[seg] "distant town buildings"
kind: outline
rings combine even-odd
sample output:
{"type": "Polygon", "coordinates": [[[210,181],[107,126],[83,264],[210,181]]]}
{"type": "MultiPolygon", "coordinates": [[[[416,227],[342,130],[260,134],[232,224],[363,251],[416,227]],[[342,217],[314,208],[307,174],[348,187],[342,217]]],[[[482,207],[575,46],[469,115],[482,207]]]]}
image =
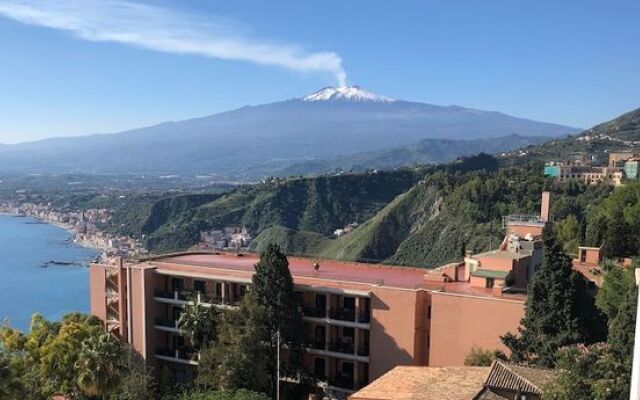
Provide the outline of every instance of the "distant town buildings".
{"type": "Polygon", "coordinates": [[[21,216],[29,216],[50,223],[60,225],[74,234],[74,241],[80,245],[98,248],[103,251],[106,257],[131,257],[144,255],[148,253],[141,242],[130,237],[113,235],[100,231],[99,226],[108,222],[112,217],[111,211],[107,209],[94,209],[69,211],[57,208],[48,203],[44,204],[24,202],[26,203],[8,203],[0,204],[0,212],[21,216]]]}
{"type": "Polygon", "coordinates": [[[603,182],[608,182],[616,186],[622,185],[625,180],[635,180],[638,176],[638,168],[640,157],[633,152],[627,151],[622,152],[611,152],[608,156],[608,162],[606,166],[601,166],[593,165],[595,162],[594,158],[582,153],[575,155],[572,159],[563,161],[552,161],[547,163],[544,168],[544,174],[555,178],[560,182],[565,182],[569,180],[578,180],[588,184],[595,184],[603,182]]]}
{"type": "Polygon", "coordinates": [[[200,240],[197,246],[199,249],[206,250],[244,249],[248,247],[252,239],[250,231],[245,226],[225,226],[222,230],[216,230],[204,231],[200,232],[200,240]]]}

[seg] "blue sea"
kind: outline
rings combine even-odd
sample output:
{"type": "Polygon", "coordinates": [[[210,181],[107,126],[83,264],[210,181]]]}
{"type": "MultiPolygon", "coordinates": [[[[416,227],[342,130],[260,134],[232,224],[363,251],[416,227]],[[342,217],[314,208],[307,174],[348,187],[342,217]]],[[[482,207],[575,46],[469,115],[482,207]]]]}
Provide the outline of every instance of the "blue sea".
{"type": "Polygon", "coordinates": [[[72,234],[57,226],[44,224],[30,218],[0,215],[0,322],[7,322],[12,326],[24,330],[28,330],[32,313],[40,312],[48,319],[57,320],[67,313],[75,311],[89,312],[89,272],[87,265],[99,252],[94,249],[84,248],[73,243],[72,234]],[[51,265],[51,261],[69,263],[77,263],[81,265],[51,265]]]}

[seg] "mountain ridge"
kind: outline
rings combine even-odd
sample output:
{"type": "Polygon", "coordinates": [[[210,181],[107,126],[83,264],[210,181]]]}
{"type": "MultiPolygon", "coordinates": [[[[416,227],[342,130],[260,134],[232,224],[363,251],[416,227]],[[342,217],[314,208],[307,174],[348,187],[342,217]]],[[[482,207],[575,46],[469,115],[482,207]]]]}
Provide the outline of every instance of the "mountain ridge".
{"type": "Polygon", "coordinates": [[[138,174],[216,174],[231,179],[260,179],[269,173],[257,167],[276,161],[294,163],[314,158],[327,158],[371,151],[376,151],[409,144],[426,138],[473,139],[517,134],[527,136],[546,136],[555,137],[574,132],[576,128],[513,117],[499,112],[468,109],[457,106],[444,106],[400,100],[390,102],[376,101],[305,101],[299,98],[259,105],[248,106],[211,115],[180,121],[172,121],[121,132],[75,137],[55,138],[0,147],[0,171],[17,174],[49,172],[53,173],[138,174]]]}

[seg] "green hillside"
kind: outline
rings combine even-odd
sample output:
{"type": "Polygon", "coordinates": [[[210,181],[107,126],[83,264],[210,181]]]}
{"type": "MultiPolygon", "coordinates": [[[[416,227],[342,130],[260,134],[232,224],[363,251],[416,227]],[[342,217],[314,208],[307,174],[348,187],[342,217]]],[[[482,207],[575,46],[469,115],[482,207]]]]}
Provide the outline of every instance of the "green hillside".
{"type": "Polygon", "coordinates": [[[546,142],[540,145],[531,145],[509,153],[503,160],[506,165],[523,164],[536,160],[549,161],[566,160],[574,153],[587,153],[594,156],[597,161],[606,164],[607,152],[625,150],[640,151],[640,109],[636,109],[609,121],[595,126],[577,135],[573,135],[563,139],[558,139],[546,142]]]}
{"type": "Polygon", "coordinates": [[[335,229],[353,222],[363,222],[370,218],[398,195],[407,190],[432,169],[429,168],[414,168],[364,174],[349,174],[311,178],[277,179],[259,185],[237,189],[206,202],[187,196],[165,199],[155,204],[141,231],[147,236],[147,245],[153,252],[160,252],[183,249],[195,244],[202,230],[219,229],[228,225],[245,225],[253,232],[259,233],[270,227],[278,226],[299,231],[309,231],[328,237],[335,229]]]}
{"type": "Polygon", "coordinates": [[[306,232],[286,232],[286,240],[280,239],[282,232],[276,227],[265,231],[253,242],[253,249],[260,250],[270,241],[281,244],[291,253],[338,259],[379,262],[394,264],[433,267],[460,259],[465,250],[482,251],[494,248],[501,242],[504,234],[501,217],[514,213],[538,214],[540,195],[543,189],[553,190],[552,212],[561,227],[568,214],[576,214],[582,221],[590,204],[599,202],[607,196],[612,189],[605,185],[588,187],[576,182],[559,187],[541,175],[537,165],[531,168],[516,168],[504,169],[496,173],[480,172],[459,173],[445,172],[436,173],[396,198],[378,213],[351,233],[334,240],[311,236],[306,232]]]}

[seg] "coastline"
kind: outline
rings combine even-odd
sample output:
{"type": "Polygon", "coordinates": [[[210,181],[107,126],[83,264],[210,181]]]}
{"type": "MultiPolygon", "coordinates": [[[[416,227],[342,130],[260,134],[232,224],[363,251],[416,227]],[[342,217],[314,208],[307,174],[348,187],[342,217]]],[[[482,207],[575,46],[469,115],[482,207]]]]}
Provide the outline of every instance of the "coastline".
{"type": "Polygon", "coordinates": [[[36,216],[27,214],[19,213],[13,213],[4,211],[0,211],[0,215],[17,218],[30,218],[34,220],[44,224],[56,226],[63,229],[72,235],[72,239],[73,243],[78,245],[78,246],[95,250],[99,252],[96,256],[96,258],[100,257],[101,258],[105,257],[108,251],[108,248],[98,245],[98,244],[83,240],[81,241],[76,240],[76,236],[77,232],[73,228],[73,226],[56,221],[49,220],[36,216]]]}

